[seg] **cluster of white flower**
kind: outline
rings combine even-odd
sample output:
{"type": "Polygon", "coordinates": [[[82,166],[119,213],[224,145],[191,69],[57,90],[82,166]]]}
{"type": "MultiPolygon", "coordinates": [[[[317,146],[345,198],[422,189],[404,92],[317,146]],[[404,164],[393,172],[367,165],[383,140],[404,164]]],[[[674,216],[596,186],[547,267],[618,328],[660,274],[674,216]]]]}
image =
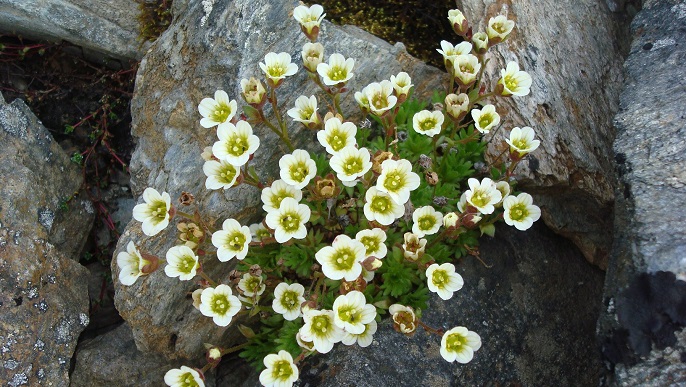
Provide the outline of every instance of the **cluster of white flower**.
{"type": "MultiPolygon", "coordinates": [[[[286,124],[280,118],[275,90],[299,69],[287,52],[269,52],[259,64],[266,84],[254,77],[241,80],[241,95],[246,104],[240,116],[237,102],[221,89],[198,104],[202,128],[216,129],[218,140],[202,152],[206,189],[225,190],[243,183],[260,188],[265,221],[244,227],[235,219],[225,219],[218,231],[203,223],[198,213],[191,215],[176,211],[169,194],[148,187],[143,194],[143,202],[134,208],[133,217],[142,223],[142,232],[151,237],[163,231],[177,213],[195,222],[178,224],[181,244],[167,250],[165,275],[187,282],[201,275],[201,288],[193,292],[193,306],[219,326],[228,326],[245,306],[250,316],[277,313],[287,321],[302,321],[296,339],[303,351],[300,357],[283,350],[266,356],[260,382],[266,386],[291,386],[299,377],[297,362],[310,352],[328,353],[335,344],[369,346],[377,329],[375,296],[363,293],[390,250],[386,242],[397,225],[407,231],[394,249],[393,258],[405,258],[404,264],[419,268],[426,277],[426,287],[446,301],[465,285],[454,264],[434,258],[432,247],[445,238],[456,238],[460,233],[480,226],[483,235],[501,215],[507,224],[526,231],[541,215],[530,194],[512,194],[508,179],[468,178],[468,188],[456,203],[457,211],[442,214],[433,205],[443,208],[449,199],[415,208],[422,179],[413,170],[412,162],[389,151],[398,138],[393,120],[403,102],[407,100],[413,85],[409,74],[401,72],[353,94],[363,112],[377,117],[386,131],[385,147],[375,153],[357,144],[358,127],[342,117],[339,98],[354,75],[355,60],[334,52],[324,62],[324,46],[316,41],[324,15],[321,5],[295,7],[293,15],[309,42],[303,46],[301,56],[307,74],[331,100],[332,109],[321,117],[316,96],[299,96],[286,114],[309,130],[316,130],[316,138],[325,150],[332,173],[323,178],[317,175],[317,164],[308,152],[291,146],[286,124]],[[221,262],[247,259],[250,248],[275,243],[286,244],[305,239],[308,246],[317,246],[311,270],[321,270],[304,283],[309,289],[285,275],[253,265],[248,272],[231,274],[229,284],[215,283],[202,270],[198,257],[211,253],[221,262]],[[263,185],[250,163],[261,142],[251,126],[264,122],[291,150],[279,159],[279,180],[263,185]],[[360,229],[353,238],[340,232],[347,225],[337,221],[331,214],[343,189],[351,198],[340,210],[363,207],[355,219],[360,229]],[[321,297],[329,281],[340,281],[339,293],[330,309],[323,309],[321,297]],[[272,124],[264,115],[263,106],[269,101],[279,125],[272,124]],[[317,225],[325,224],[326,243],[323,247],[317,225]],[[198,247],[209,240],[217,252],[209,252],[198,247]],[[259,303],[262,296],[271,306],[259,303]],[[326,202],[328,213],[321,208],[326,202]]],[[[496,131],[502,120],[494,105],[481,102],[491,96],[528,96],[533,79],[514,62],[507,63],[493,93],[484,95],[480,87],[486,49],[507,39],[515,24],[503,16],[490,18],[486,31],[472,34],[467,21],[459,10],[451,10],[447,16],[457,34],[468,40],[455,45],[443,40],[439,49],[452,82],[443,105],[414,113],[411,129],[432,139],[437,160],[436,145],[446,142],[446,132],[469,127],[471,142],[496,131]]],[[[448,362],[468,363],[482,344],[479,335],[461,326],[445,331],[433,329],[420,321],[412,307],[394,303],[388,310],[397,331],[411,336],[419,326],[442,336],[440,353],[448,362]]],[[[117,257],[120,283],[130,285],[157,268],[159,258],[140,252],[132,241],[117,257]]],[[[512,162],[505,176],[509,177],[519,161],[541,144],[531,127],[514,127],[506,141],[512,162]]],[[[204,385],[202,372],[184,366],[167,372],[164,381],[169,385],[204,385]]],[[[426,182],[432,186],[431,159],[422,154],[426,182]]],[[[205,24],[215,0],[203,0],[205,24]]],[[[214,347],[212,362],[227,352],[214,347]]]]}

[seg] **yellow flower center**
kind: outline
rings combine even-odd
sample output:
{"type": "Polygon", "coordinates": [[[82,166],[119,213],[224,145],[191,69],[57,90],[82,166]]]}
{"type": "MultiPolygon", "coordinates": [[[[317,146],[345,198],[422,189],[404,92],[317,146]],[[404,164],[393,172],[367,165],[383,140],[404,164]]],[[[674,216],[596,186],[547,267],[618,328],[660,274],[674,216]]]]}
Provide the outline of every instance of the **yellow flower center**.
{"type": "Polygon", "coordinates": [[[382,187],[386,188],[390,192],[396,192],[402,189],[406,185],[405,182],[404,176],[401,172],[397,171],[393,171],[388,173],[382,187]]]}
{"type": "Polygon", "coordinates": [[[295,211],[290,213],[283,214],[280,220],[280,224],[285,231],[289,233],[293,233],[297,231],[300,227],[301,221],[300,217],[295,211]]]}
{"type": "Polygon", "coordinates": [[[347,322],[353,324],[361,318],[361,311],[358,310],[351,306],[345,306],[338,309],[338,316],[342,321],[347,322]]]}
{"type": "Polygon", "coordinates": [[[361,158],[357,157],[351,157],[344,161],[343,168],[346,174],[349,176],[359,173],[361,173],[363,170],[362,162],[361,158]]]}
{"type": "Polygon", "coordinates": [[[226,243],[227,248],[237,252],[242,250],[246,242],[246,238],[244,234],[240,232],[236,232],[228,236],[226,243]]]}
{"type": "Polygon", "coordinates": [[[492,115],[488,114],[482,114],[478,120],[479,126],[482,129],[484,129],[493,122],[493,118],[492,115]]]}
{"type": "Polygon", "coordinates": [[[242,137],[238,135],[234,135],[228,139],[226,147],[226,151],[233,156],[238,157],[242,155],[249,149],[249,145],[247,137],[242,137]]]}
{"type": "Polygon", "coordinates": [[[236,169],[233,165],[229,164],[224,164],[220,170],[218,176],[221,183],[227,184],[231,182],[233,180],[237,173],[236,169]]]}
{"type": "Polygon", "coordinates": [[[338,67],[332,67],[328,73],[329,78],[334,81],[343,81],[345,80],[347,76],[347,72],[344,68],[338,67]]]}
{"type": "Polygon", "coordinates": [[[327,141],[333,150],[337,152],[341,150],[346,145],[347,141],[347,134],[343,133],[336,129],[334,129],[328,137],[327,141]]]}
{"type": "Polygon", "coordinates": [[[436,126],[437,122],[438,121],[432,118],[428,118],[421,122],[420,123],[420,127],[423,131],[427,131],[432,129],[436,126]]]}
{"type": "Polygon", "coordinates": [[[298,299],[298,293],[294,291],[286,291],[282,294],[280,302],[282,306],[286,309],[291,310],[301,306],[297,303],[298,299]]]}
{"type": "Polygon", "coordinates": [[[375,237],[366,236],[361,238],[360,242],[365,246],[366,251],[365,255],[370,255],[371,253],[376,252],[379,248],[379,243],[380,245],[379,239],[375,237]]]}
{"type": "Polygon", "coordinates": [[[528,144],[526,140],[522,138],[520,138],[513,141],[512,142],[513,146],[517,149],[519,150],[523,150],[527,148],[528,146],[528,144]]]}
{"type": "Polygon", "coordinates": [[[518,203],[510,207],[509,212],[510,218],[513,220],[518,221],[522,221],[528,217],[529,216],[529,212],[526,205],[522,203],[518,203]]]}
{"type": "Polygon", "coordinates": [[[180,386],[183,387],[195,387],[199,386],[192,374],[189,372],[186,373],[181,375],[178,380],[180,386]]]}
{"type": "Polygon", "coordinates": [[[388,212],[392,209],[392,203],[390,202],[390,198],[383,196],[376,196],[372,199],[370,207],[373,211],[377,213],[384,214],[388,212]]]}
{"type": "Polygon", "coordinates": [[[341,271],[345,271],[350,270],[353,266],[355,262],[355,254],[353,250],[349,248],[341,248],[336,250],[331,260],[331,262],[336,269],[341,271]]]}
{"type": "Polygon", "coordinates": [[[518,84],[514,76],[508,75],[506,75],[504,79],[504,84],[507,90],[512,91],[516,90],[518,86],[518,84]]]}
{"type": "Polygon", "coordinates": [[[227,105],[223,103],[218,103],[215,109],[211,114],[211,119],[216,122],[221,123],[225,122],[228,118],[231,113],[231,108],[227,105]]]}
{"type": "Polygon", "coordinates": [[[437,270],[433,272],[432,279],[432,283],[439,288],[443,288],[448,282],[448,275],[446,271],[442,270],[437,270]]]}
{"type": "Polygon", "coordinates": [[[297,182],[301,182],[309,175],[309,170],[304,162],[300,162],[290,166],[289,170],[291,179],[297,182]]]}
{"type": "Polygon", "coordinates": [[[178,264],[178,271],[185,274],[190,274],[194,268],[195,268],[197,263],[194,257],[192,257],[187,255],[182,257],[181,258],[178,264]]]}
{"type": "Polygon", "coordinates": [[[166,217],[168,211],[167,208],[166,203],[163,201],[158,201],[150,204],[150,215],[158,221],[163,221],[166,217]]]}
{"type": "Polygon", "coordinates": [[[325,336],[331,325],[331,322],[328,316],[316,316],[312,318],[311,329],[315,335],[320,336],[325,336]]]}
{"type": "Polygon", "coordinates": [[[291,193],[286,190],[282,190],[277,193],[274,193],[271,198],[271,203],[272,207],[277,209],[280,207],[280,203],[287,197],[293,198],[295,197],[291,193]]]}
{"type": "Polygon", "coordinates": [[[490,197],[485,191],[477,189],[476,191],[475,189],[471,198],[471,203],[476,207],[483,207],[487,205],[490,199],[490,197]]]}
{"type": "Polygon", "coordinates": [[[447,337],[446,342],[446,349],[450,352],[460,352],[462,348],[467,343],[466,337],[465,337],[458,333],[452,333],[447,337]]]}
{"type": "Polygon", "coordinates": [[[287,360],[279,360],[274,363],[272,371],[272,377],[275,379],[288,380],[293,373],[291,365],[287,360]]]}
{"type": "Polygon", "coordinates": [[[436,223],[437,221],[435,217],[430,215],[426,215],[419,218],[417,223],[420,230],[425,231],[431,230],[436,223]]]}
{"type": "Polygon", "coordinates": [[[212,299],[210,305],[211,308],[214,313],[221,316],[225,315],[231,305],[226,295],[222,294],[215,294],[212,299]]]}

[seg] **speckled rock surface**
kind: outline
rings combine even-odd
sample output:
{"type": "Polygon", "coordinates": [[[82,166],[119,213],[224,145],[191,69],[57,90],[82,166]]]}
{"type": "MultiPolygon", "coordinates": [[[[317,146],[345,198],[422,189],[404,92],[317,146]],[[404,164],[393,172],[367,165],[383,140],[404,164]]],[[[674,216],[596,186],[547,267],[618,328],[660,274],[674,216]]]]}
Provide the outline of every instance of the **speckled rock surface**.
{"type": "Polygon", "coordinates": [[[616,224],[617,235],[608,273],[604,298],[605,311],[599,323],[599,334],[603,341],[603,351],[613,372],[608,379],[609,384],[632,386],[637,385],[666,385],[659,381],[680,385],[686,383],[686,349],[682,333],[686,325],[686,217],[686,139],[686,83],[683,76],[683,64],[686,59],[686,2],[682,0],[648,0],[633,22],[631,52],[625,64],[626,80],[621,99],[621,109],[615,120],[618,132],[614,150],[621,183],[617,191],[616,224]]]}
{"type": "Polygon", "coordinates": [[[0,95],[0,176],[5,177],[0,189],[0,222],[3,230],[1,239],[7,241],[15,236],[41,239],[49,242],[68,257],[77,260],[93,221],[95,214],[90,201],[72,196],[79,191],[83,178],[79,169],[62,150],[47,130],[21,100],[17,100],[7,105],[0,95]]]}
{"type": "Polygon", "coordinates": [[[457,2],[476,31],[484,30],[488,18],[501,14],[517,22],[513,34],[506,42],[496,47],[486,72],[498,78],[507,61],[515,61],[534,78],[530,96],[523,98],[512,98],[496,104],[499,113],[505,116],[499,136],[505,136],[513,126],[532,126],[541,142],[540,148],[518,167],[522,189],[533,194],[538,204],[543,206],[543,219],[553,230],[574,241],[590,262],[605,269],[612,242],[612,214],[615,184],[612,159],[608,156],[615,133],[611,120],[617,111],[622,78],[624,32],[603,0],[582,0],[570,2],[542,1],[461,0],[457,2]]]}
{"type": "Polygon", "coordinates": [[[60,203],[78,189],[81,183],[81,174],[36,118],[19,99],[8,106],[0,95],[0,176],[4,177],[0,190],[0,306],[0,384],[8,386],[35,385],[67,386],[70,361],[79,335],[88,323],[88,271],[76,262],[93,220],[93,212],[86,202],[78,198],[71,201],[68,209],[60,209],[60,203]]]}
{"type": "MultiPolygon", "coordinates": [[[[182,365],[193,366],[189,364],[179,364],[171,363],[159,356],[144,354],[137,350],[130,327],[125,323],[111,331],[88,341],[79,344],[76,357],[76,366],[71,376],[71,387],[114,386],[157,386],[163,383],[164,375],[170,368],[178,368],[182,365]]],[[[213,386],[212,374],[207,373],[206,386],[213,386]]]]}
{"type": "MultiPolygon", "coordinates": [[[[539,385],[562,386],[596,386],[602,369],[595,333],[595,326],[599,311],[597,306],[602,294],[603,272],[588,263],[572,243],[555,234],[540,223],[524,233],[503,225],[498,228],[495,239],[483,238],[481,248],[481,259],[494,266],[489,269],[473,258],[467,258],[455,266],[465,280],[465,286],[446,302],[434,295],[423,319],[430,326],[446,329],[463,325],[481,336],[483,344],[470,364],[447,363],[440,355],[440,336],[425,334],[421,329],[410,339],[394,331],[387,319],[381,323],[371,346],[366,348],[336,344],[330,353],[307,359],[302,372],[300,386],[350,386],[365,387],[388,386],[534,386],[539,385]]],[[[244,378],[241,370],[228,363],[225,368],[218,370],[218,385],[233,385],[244,378]]],[[[253,373],[241,386],[258,386],[257,374],[253,373]]]]}
{"type": "Polygon", "coordinates": [[[138,4],[134,1],[84,0],[1,0],[0,5],[0,31],[42,40],[59,41],[64,40],[90,51],[95,52],[115,60],[141,59],[150,44],[141,44],[137,40],[139,28],[137,19],[138,13],[138,4]]]}
{"type": "MultiPolygon", "coordinates": [[[[300,51],[305,42],[296,21],[287,14],[298,4],[294,1],[218,1],[214,6],[207,24],[200,28],[200,20],[204,14],[200,2],[189,4],[186,10],[162,36],[142,62],[137,76],[135,96],[132,102],[133,134],[139,141],[131,161],[132,187],[137,197],[148,186],[169,192],[175,201],[183,191],[192,192],[204,214],[213,214],[213,221],[231,216],[244,223],[255,215],[260,192],[244,185],[224,193],[205,189],[201,149],[216,142],[216,131],[200,127],[197,106],[202,98],[213,95],[215,89],[223,89],[240,102],[240,79],[262,75],[258,65],[268,51],[288,51],[296,63],[300,63],[300,51]],[[274,26],[275,19],[285,28],[274,26]]],[[[230,342],[240,336],[236,330],[220,328],[193,308],[186,295],[197,287],[193,284],[169,278],[161,270],[129,287],[123,287],[116,281],[115,303],[122,316],[131,326],[138,346],[142,351],[160,353],[171,359],[204,356],[203,341],[218,344],[230,342]]],[[[338,52],[356,59],[355,76],[351,82],[352,89],[359,89],[374,81],[379,81],[404,70],[411,74],[419,95],[427,95],[427,91],[439,85],[445,74],[410,57],[401,46],[394,47],[356,28],[334,26],[325,22],[320,40],[328,45],[327,54],[338,52]],[[383,71],[379,69],[379,63],[384,63],[383,71]]],[[[130,222],[119,243],[117,251],[123,250],[130,240],[136,241],[148,252],[162,256],[175,242],[175,227],[169,227],[155,238],[148,238],[140,232],[140,222],[130,222]]],[[[276,162],[281,155],[277,148],[277,137],[262,125],[254,129],[262,141],[254,160],[262,176],[274,176],[276,162]]],[[[316,89],[302,69],[297,75],[288,80],[279,88],[279,104],[287,109],[293,106],[295,98],[301,94],[312,95],[316,89]]],[[[203,267],[213,278],[225,278],[232,266],[213,260],[203,267]]],[[[298,126],[290,123],[297,143],[312,148],[313,132],[301,132],[298,126]]],[[[344,102],[344,110],[353,112],[359,111],[351,94],[344,102]]],[[[114,278],[119,270],[113,266],[114,278]]]]}

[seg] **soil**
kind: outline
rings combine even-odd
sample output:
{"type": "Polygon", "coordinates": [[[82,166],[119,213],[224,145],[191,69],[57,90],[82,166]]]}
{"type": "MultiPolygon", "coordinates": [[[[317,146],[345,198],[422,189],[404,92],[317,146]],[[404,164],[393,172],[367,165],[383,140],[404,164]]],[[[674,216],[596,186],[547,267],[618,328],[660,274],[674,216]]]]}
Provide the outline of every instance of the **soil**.
{"type": "Polygon", "coordinates": [[[14,36],[0,35],[0,91],[8,103],[18,98],[24,101],[31,109],[75,163],[81,166],[84,176],[84,183],[81,188],[93,202],[98,214],[80,259],[93,275],[89,285],[91,297],[91,323],[82,336],[86,338],[115,326],[122,321],[113,304],[114,292],[109,265],[119,234],[125,225],[115,223],[111,215],[116,211],[119,198],[131,197],[127,167],[134,147],[130,132],[131,119],[129,105],[132,94],[136,68],[135,62],[125,69],[113,69],[85,60],[79,49],[66,43],[57,44],[34,42],[14,36]]]}

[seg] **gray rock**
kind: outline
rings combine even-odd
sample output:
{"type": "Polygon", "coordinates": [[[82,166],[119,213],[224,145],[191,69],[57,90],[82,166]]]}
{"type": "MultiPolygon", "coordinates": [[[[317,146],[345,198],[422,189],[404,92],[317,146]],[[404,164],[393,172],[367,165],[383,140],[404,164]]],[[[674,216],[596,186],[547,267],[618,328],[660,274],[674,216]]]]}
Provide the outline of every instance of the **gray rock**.
{"type": "MultiPolygon", "coordinates": [[[[420,328],[411,339],[395,332],[387,318],[380,324],[372,345],[366,348],[336,344],[328,354],[306,359],[301,374],[300,386],[460,386],[536,385],[583,386],[596,386],[603,367],[596,349],[595,326],[599,312],[597,305],[602,293],[603,273],[586,262],[583,256],[570,242],[555,234],[543,225],[536,225],[524,233],[504,225],[496,231],[496,238],[483,238],[481,248],[481,258],[493,267],[489,269],[472,257],[465,258],[455,266],[465,280],[465,286],[449,300],[444,302],[434,294],[422,321],[435,328],[449,329],[456,326],[464,326],[480,335],[483,345],[475,354],[473,361],[465,365],[445,362],[439,353],[441,336],[425,334],[420,328]]],[[[241,370],[231,364],[218,371],[218,385],[233,385],[244,378],[241,370]]],[[[242,386],[257,385],[257,373],[253,373],[242,386]]]]}
{"type": "Polygon", "coordinates": [[[4,229],[11,230],[25,237],[45,240],[52,244],[66,256],[78,260],[78,256],[86,240],[95,215],[91,202],[83,198],[78,194],[83,178],[80,170],[68,157],[37,118],[21,100],[16,100],[7,105],[0,95],[0,175],[6,179],[0,187],[0,221],[4,229]]]}
{"type": "Polygon", "coordinates": [[[603,342],[603,352],[615,372],[608,382],[619,385],[657,385],[649,377],[661,370],[661,380],[686,381],[686,364],[682,361],[667,365],[676,352],[686,353],[683,337],[677,339],[686,324],[686,210],[683,205],[686,201],[686,142],[683,134],[686,127],[686,92],[682,65],[686,56],[686,49],[681,43],[686,37],[686,1],[666,1],[647,1],[632,23],[633,41],[630,54],[625,64],[626,80],[620,103],[621,110],[615,118],[618,134],[614,146],[615,158],[621,181],[616,193],[617,201],[615,221],[616,238],[607,278],[604,297],[606,310],[599,322],[599,334],[603,342]]]}
{"type": "Polygon", "coordinates": [[[140,59],[150,44],[142,44],[137,40],[139,28],[137,19],[138,13],[138,4],[134,1],[80,0],[1,0],[0,5],[0,31],[16,34],[35,39],[55,41],[64,40],[81,47],[97,56],[119,60],[140,59]]]}
{"type": "MultiPolygon", "coordinates": [[[[118,386],[153,386],[162,385],[165,373],[170,369],[179,367],[182,365],[193,366],[189,364],[180,364],[170,363],[160,356],[145,354],[137,350],[130,327],[125,323],[115,329],[92,340],[80,343],[77,349],[75,368],[71,376],[71,387],[118,386]]],[[[211,375],[207,375],[206,386],[213,386],[211,375]]]]}
{"type": "MultiPolygon", "coordinates": [[[[187,10],[156,43],[151,51],[143,60],[137,76],[135,96],[132,102],[133,134],[139,140],[131,161],[132,187],[137,197],[148,186],[170,193],[175,202],[183,190],[191,192],[203,213],[213,215],[210,221],[215,223],[231,216],[244,223],[255,218],[260,193],[253,188],[244,186],[225,192],[210,192],[204,188],[202,149],[216,141],[216,131],[200,127],[197,105],[204,96],[212,96],[216,89],[223,89],[240,102],[240,79],[262,74],[258,64],[267,52],[288,51],[296,63],[300,63],[300,50],[305,41],[295,20],[287,15],[298,4],[294,1],[276,3],[265,1],[258,2],[245,0],[235,2],[217,1],[206,25],[200,28],[200,20],[204,14],[200,2],[189,4],[187,10]],[[275,28],[274,19],[283,22],[288,28],[275,28]],[[239,18],[241,23],[226,23],[239,18]]],[[[132,327],[137,345],[142,351],[160,353],[169,358],[196,358],[204,353],[202,341],[226,345],[240,336],[236,330],[219,328],[192,307],[186,296],[196,285],[168,277],[160,270],[130,287],[121,286],[116,280],[115,303],[122,316],[132,327]]],[[[395,47],[356,28],[339,27],[325,22],[320,39],[328,45],[327,56],[335,51],[356,59],[355,74],[351,86],[360,89],[373,81],[379,81],[404,70],[411,74],[419,95],[427,96],[429,90],[439,87],[446,74],[409,56],[400,44],[395,47]],[[383,73],[377,67],[385,59],[383,73]]],[[[118,245],[117,252],[123,250],[130,240],[137,241],[147,252],[163,256],[175,242],[175,227],[169,227],[155,238],[147,238],[141,232],[139,223],[134,221],[129,224],[118,245]]],[[[278,138],[262,126],[255,129],[261,140],[261,145],[255,156],[255,165],[267,167],[258,171],[263,177],[274,176],[275,166],[281,154],[276,144],[278,138]]],[[[280,105],[288,110],[300,94],[313,95],[317,90],[302,70],[279,88],[280,105]]],[[[203,266],[212,278],[224,278],[232,268],[231,264],[221,265],[215,258],[203,266]]],[[[296,124],[290,123],[297,144],[312,147],[313,132],[302,132],[296,124]]],[[[360,111],[351,95],[344,101],[344,111],[360,111]]],[[[113,263],[113,278],[119,274],[113,263]]]]}
{"type": "MultiPolygon", "coordinates": [[[[528,1],[462,0],[457,3],[476,31],[484,31],[488,18],[502,14],[517,22],[513,34],[506,42],[496,46],[486,71],[493,86],[508,61],[515,61],[534,78],[530,96],[522,98],[499,99],[496,105],[501,116],[505,115],[498,138],[504,137],[513,126],[531,126],[541,141],[539,149],[517,168],[521,189],[534,195],[536,202],[543,206],[543,219],[553,230],[574,241],[590,262],[605,269],[612,242],[612,219],[614,176],[612,160],[607,156],[614,137],[612,118],[618,107],[619,93],[621,89],[624,33],[603,0],[586,0],[570,2],[550,1],[528,1]]],[[[498,155],[505,144],[492,149],[491,155],[498,155]]]]}
{"type": "Polygon", "coordinates": [[[0,309],[0,384],[9,386],[30,385],[67,385],[71,357],[79,335],[88,324],[88,271],[76,262],[93,220],[94,214],[89,202],[76,197],[69,202],[68,208],[60,205],[80,188],[82,178],[78,168],[68,158],[43,126],[19,99],[8,106],[0,95],[0,175],[3,179],[0,191],[0,309]]]}

